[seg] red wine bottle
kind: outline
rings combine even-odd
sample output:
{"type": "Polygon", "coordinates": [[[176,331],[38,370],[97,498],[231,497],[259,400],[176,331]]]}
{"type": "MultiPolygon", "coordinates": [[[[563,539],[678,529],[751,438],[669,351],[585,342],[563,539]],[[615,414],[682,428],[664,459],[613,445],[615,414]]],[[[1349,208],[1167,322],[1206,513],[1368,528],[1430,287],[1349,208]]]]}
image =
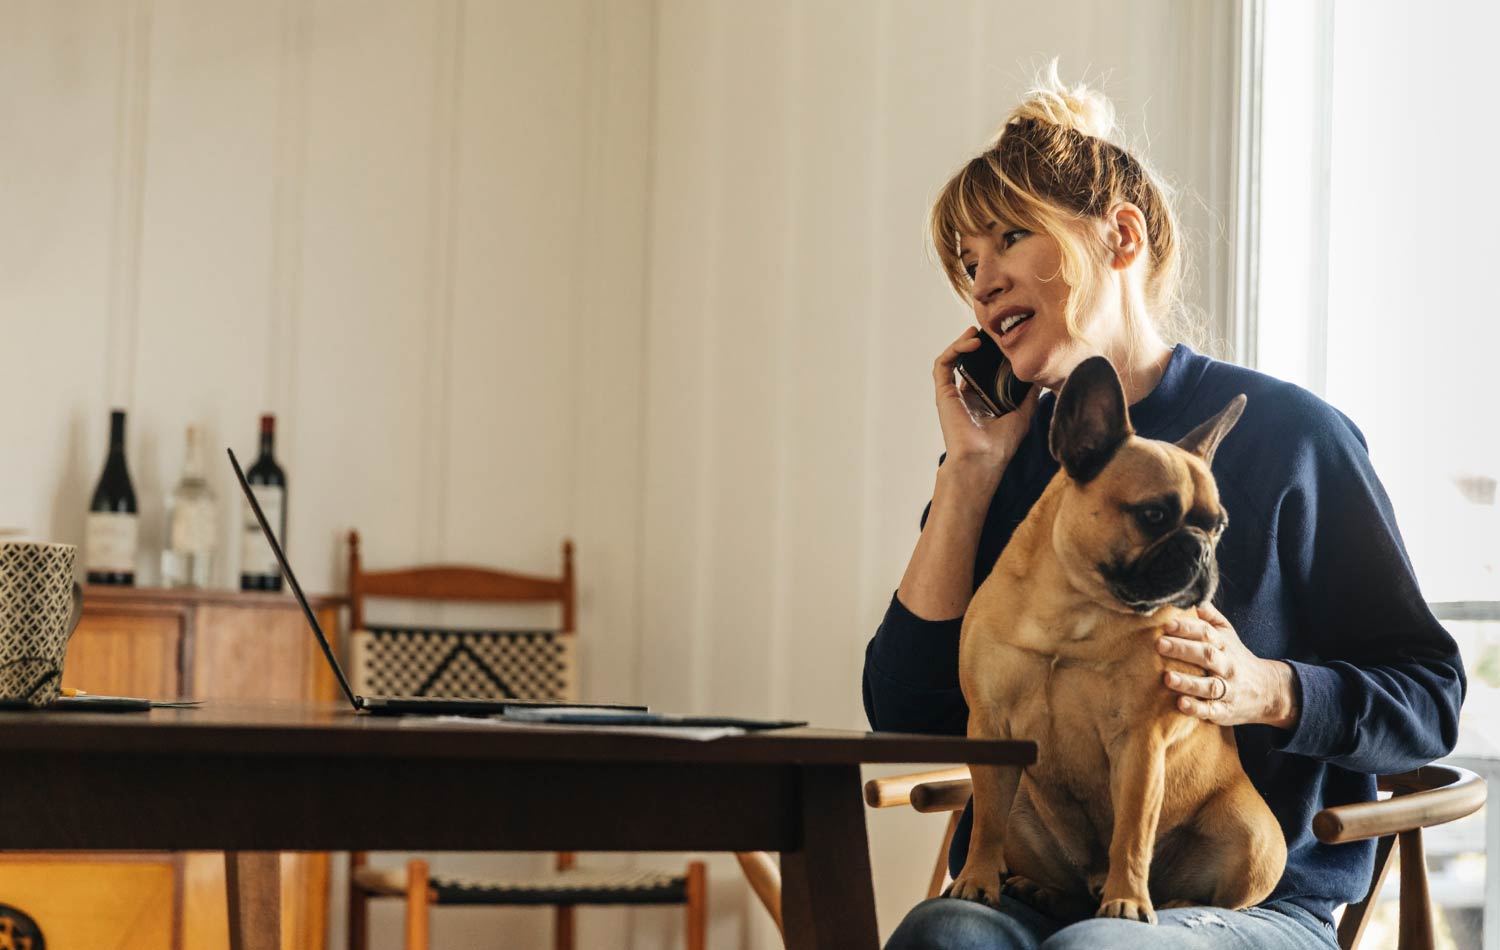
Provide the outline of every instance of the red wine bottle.
{"type": "Polygon", "coordinates": [[[86,578],[90,584],[133,585],[135,580],[135,560],[138,536],[138,508],[125,457],[125,411],[113,410],[111,414],[111,429],[109,450],[102,473],[91,498],[85,533],[86,578]]]}
{"type": "MultiPolygon", "coordinates": [[[[274,458],[275,416],[267,413],[261,417],[259,457],[246,473],[246,479],[279,544],[286,549],[286,475],[274,458]]],[[[282,589],[281,572],[269,544],[265,539],[248,501],[244,506],[241,552],[240,585],[242,590],[277,591],[282,589]]]]}

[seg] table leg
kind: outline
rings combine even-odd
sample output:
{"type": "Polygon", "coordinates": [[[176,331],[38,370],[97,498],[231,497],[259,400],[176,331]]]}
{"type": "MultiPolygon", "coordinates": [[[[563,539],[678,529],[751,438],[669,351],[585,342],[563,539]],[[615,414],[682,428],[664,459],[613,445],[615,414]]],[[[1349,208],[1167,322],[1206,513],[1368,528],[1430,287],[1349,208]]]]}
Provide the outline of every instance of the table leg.
{"type": "Polygon", "coordinates": [[[276,852],[225,852],[230,950],[281,950],[280,929],[280,855],[276,852]]]}
{"type": "Polygon", "coordinates": [[[801,806],[802,850],[782,854],[782,912],[787,950],[836,947],[877,948],[878,934],[859,768],[855,765],[801,768],[801,806]]]}

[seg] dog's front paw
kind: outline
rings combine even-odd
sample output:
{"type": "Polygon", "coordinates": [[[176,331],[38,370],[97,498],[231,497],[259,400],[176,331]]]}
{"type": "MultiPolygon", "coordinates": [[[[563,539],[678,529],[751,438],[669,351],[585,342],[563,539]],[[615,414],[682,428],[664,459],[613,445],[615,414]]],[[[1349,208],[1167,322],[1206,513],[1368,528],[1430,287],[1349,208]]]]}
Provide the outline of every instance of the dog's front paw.
{"type": "Polygon", "coordinates": [[[1108,917],[1132,920],[1150,924],[1157,924],[1157,916],[1148,898],[1137,900],[1127,898],[1104,901],[1097,912],[1095,917],[1108,917]]]}
{"type": "Polygon", "coordinates": [[[946,897],[982,903],[992,907],[998,907],[1001,893],[1001,880],[1004,875],[1003,869],[992,867],[976,867],[971,863],[966,865],[944,893],[946,897]]]}

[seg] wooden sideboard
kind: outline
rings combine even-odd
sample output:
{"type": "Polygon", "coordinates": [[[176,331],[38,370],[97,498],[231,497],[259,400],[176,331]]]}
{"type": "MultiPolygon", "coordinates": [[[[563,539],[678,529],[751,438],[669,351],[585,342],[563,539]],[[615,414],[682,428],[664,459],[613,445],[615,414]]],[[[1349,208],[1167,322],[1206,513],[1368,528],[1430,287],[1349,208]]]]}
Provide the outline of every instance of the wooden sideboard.
{"type": "MultiPolygon", "coordinates": [[[[336,683],[297,604],[290,594],[144,589],[85,586],[83,617],[68,647],[62,684],[95,694],[218,700],[333,699],[338,695],[336,683]]],[[[54,950],[215,950],[229,946],[223,858],[219,853],[155,854],[36,854],[0,853],[0,904],[17,907],[35,919],[54,950]]],[[[302,853],[282,855],[282,942],[284,950],[323,950],[326,942],[329,889],[329,856],[302,853]]],[[[337,636],[342,597],[313,597],[311,604],[327,634],[337,636]]]]}

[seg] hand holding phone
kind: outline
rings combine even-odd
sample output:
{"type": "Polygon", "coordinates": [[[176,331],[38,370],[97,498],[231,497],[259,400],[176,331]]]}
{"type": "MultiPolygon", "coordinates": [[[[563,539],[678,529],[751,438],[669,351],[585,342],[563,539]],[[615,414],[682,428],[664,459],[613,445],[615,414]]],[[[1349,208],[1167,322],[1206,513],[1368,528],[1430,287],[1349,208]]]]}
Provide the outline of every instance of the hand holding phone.
{"type": "Polygon", "coordinates": [[[976,350],[960,354],[955,368],[966,383],[966,393],[986,411],[997,419],[1011,410],[1005,407],[1020,406],[1033,384],[1020,380],[1008,371],[1008,361],[999,347],[987,332],[980,328],[977,333],[981,345],[976,350]],[[1005,400],[1000,397],[1001,376],[1005,377],[1005,400]]]}

